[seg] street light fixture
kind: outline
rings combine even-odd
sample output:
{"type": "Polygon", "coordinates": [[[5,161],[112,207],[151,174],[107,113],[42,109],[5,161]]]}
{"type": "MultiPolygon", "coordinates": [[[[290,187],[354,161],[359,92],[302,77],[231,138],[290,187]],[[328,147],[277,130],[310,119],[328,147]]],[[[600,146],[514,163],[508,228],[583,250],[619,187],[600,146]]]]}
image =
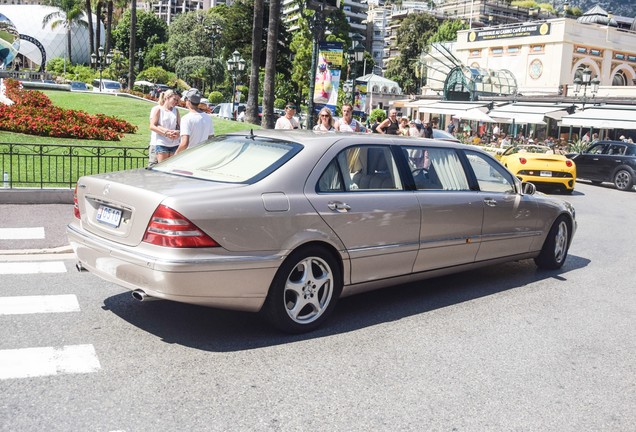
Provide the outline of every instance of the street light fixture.
{"type": "Polygon", "coordinates": [[[216,41],[220,39],[221,35],[221,27],[217,24],[213,24],[211,25],[207,25],[204,27],[206,31],[209,35],[211,44],[211,53],[210,57],[214,59],[214,55],[215,45],[216,41]]]}
{"type": "Polygon", "coordinates": [[[104,57],[104,48],[100,46],[98,50],[98,57],[95,53],[91,54],[91,64],[96,67],[98,67],[99,72],[100,92],[102,91],[102,74],[104,67],[110,65],[113,57],[111,53],[109,53],[104,57]]]}
{"type": "Polygon", "coordinates": [[[348,50],[349,58],[349,64],[351,79],[351,101],[352,105],[355,105],[355,81],[356,77],[355,70],[353,66],[358,64],[363,61],[364,57],[365,48],[360,42],[364,37],[356,33],[357,34],[352,35],[353,46],[348,50]]]}
{"type": "Polygon", "coordinates": [[[581,98],[583,104],[582,108],[585,109],[585,104],[588,100],[587,91],[588,87],[590,87],[591,99],[595,97],[599,90],[600,80],[596,77],[591,79],[592,71],[586,66],[584,70],[581,72],[581,76],[574,79],[575,88],[574,91],[575,97],[579,98],[578,95],[582,88],[583,91],[581,98]]]}
{"type": "Polygon", "coordinates": [[[232,94],[232,112],[235,113],[236,93],[237,79],[239,72],[241,72],[245,69],[246,61],[241,57],[239,52],[236,49],[232,54],[232,58],[226,61],[228,71],[232,74],[233,79],[232,94]]]}
{"type": "Polygon", "coordinates": [[[165,58],[166,60],[166,55],[165,51],[162,50],[160,54],[161,66],[163,68],[164,68],[165,58]]]}

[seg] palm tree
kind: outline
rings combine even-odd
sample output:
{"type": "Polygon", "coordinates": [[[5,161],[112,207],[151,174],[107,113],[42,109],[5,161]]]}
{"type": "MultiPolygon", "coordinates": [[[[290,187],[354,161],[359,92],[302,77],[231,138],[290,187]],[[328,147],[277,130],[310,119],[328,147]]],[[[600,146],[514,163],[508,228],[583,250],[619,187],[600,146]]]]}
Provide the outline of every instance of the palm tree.
{"type": "Polygon", "coordinates": [[[263,0],[254,0],[253,28],[252,35],[251,71],[247,104],[246,109],[246,120],[251,123],[256,123],[258,120],[258,105],[259,83],[259,78],[260,62],[262,39],[263,25],[263,0]]]}
{"type": "Polygon", "coordinates": [[[72,27],[75,26],[87,27],[88,24],[84,17],[83,9],[78,0],[54,0],[51,5],[60,9],[44,16],[42,23],[42,28],[45,28],[50,22],[51,29],[55,29],[60,25],[67,29],[67,55],[70,63],[72,63],[72,27]]]}
{"type": "Polygon", "coordinates": [[[128,82],[127,89],[132,90],[135,78],[135,65],[136,43],[137,21],[136,13],[137,7],[137,0],[131,0],[131,24],[130,33],[129,56],[129,63],[128,82]]]}
{"type": "Polygon", "coordinates": [[[275,124],[273,113],[273,107],[275,95],[275,85],[276,65],[278,38],[278,31],[280,15],[280,0],[270,0],[269,18],[266,57],[265,74],[263,88],[263,120],[265,129],[273,129],[275,124]]]}
{"type": "Polygon", "coordinates": [[[113,0],[107,0],[107,22],[105,40],[105,52],[110,52],[111,48],[112,38],[112,32],[113,10],[114,7],[113,0]]]}
{"type": "Polygon", "coordinates": [[[89,36],[89,42],[90,56],[95,52],[94,35],[94,31],[92,17],[92,0],[85,0],[85,10],[87,17],[88,28],[89,36]]]}

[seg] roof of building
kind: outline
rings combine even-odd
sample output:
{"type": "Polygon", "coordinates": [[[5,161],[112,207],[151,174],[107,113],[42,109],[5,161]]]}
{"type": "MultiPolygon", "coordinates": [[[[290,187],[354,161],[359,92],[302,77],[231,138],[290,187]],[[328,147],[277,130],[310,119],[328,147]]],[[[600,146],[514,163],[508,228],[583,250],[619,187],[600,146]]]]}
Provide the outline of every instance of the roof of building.
{"type": "Polygon", "coordinates": [[[577,22],[584,23],[591,23],[605,25],[613,27],[618,27],[618,23],[614,19],[609,16],[608,12],[604,10],[600,5],[596,5],[577,19],[577,22]]]}

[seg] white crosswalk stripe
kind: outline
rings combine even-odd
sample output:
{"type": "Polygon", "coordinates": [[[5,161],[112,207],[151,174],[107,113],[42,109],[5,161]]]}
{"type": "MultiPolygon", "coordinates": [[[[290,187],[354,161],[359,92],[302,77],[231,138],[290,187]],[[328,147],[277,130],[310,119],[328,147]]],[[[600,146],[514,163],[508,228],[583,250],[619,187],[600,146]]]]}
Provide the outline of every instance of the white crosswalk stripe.
{"type": "Polygon", "coordinates": [[[0,315],[11,315],[23,314],[46,313],[80,312],[80,307],[76,295],[68,294],[70,295],[53,295],[31,296],[0,297],[0,315]]]}
{"type": "Polygon", "coordinates": [[[0,379],[10,379],[36,377],[64,374],[96,373],[101,367],[93,345],[86,345],[75,345],[59,347],[46,347],[0,350],[0,379]]]}
{"type": "Polygon", "coordinates": [[[44,261],[40,262],[10,262],[0,263],[0,274],[25,274],[48,273],[63,273],[67,271],[65,264],[61,261],[44,261]]]}
{"type": "Polygon", "coordinates": [[[10,240],[33,239],[45,239],[45,232],[44,227],[30,227],[28,228],[0,228],[0,240],[10,240]]]}
{"type": "MultiPolygon", "coordinates": [[[[20,379],[69,374],[85,374],[97,372],[102,369],[94,347],[91,343],[74,345],[39,347],[33,347],[0,350],[0,380],[20,379]]],[[[0,317],[22,315],[27,317],[31,314],[77,313],[81,311],[77,296],[73,294],[52,295],[0,296],[0,317]]],[[[33,261],[0,262],[0,275],[17,275],[63,273],[67,272],[66,264],[62,261],[33,261]]],[[[44,228],[0,228],[0,240],[41,239],[45,237],[44,228]]],[[[0,281],[0,293],[5,285],[0,281]]],[[[51,317],[51,326],[56,322],[51,317]]]]}

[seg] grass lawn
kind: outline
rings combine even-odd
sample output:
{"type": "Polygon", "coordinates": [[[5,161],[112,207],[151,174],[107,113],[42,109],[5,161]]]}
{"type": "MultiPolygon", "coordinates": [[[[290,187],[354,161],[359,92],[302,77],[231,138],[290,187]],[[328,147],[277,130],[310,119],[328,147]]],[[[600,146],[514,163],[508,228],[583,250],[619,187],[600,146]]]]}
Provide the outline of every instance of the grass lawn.
{"type": "MultiPolygon", "coordinates": [[[[127,134],[119,141],[83,140],[75,140],[67,138],[56,138],[14,133],[4,131],[0,131],[0,143],[55,144],[97,146],[101,145],[106,146],[147,147],[150,139],[149,114],[154,103],[137,98],[108,94],[75,92],[52,90],[43,91],[57,107],[84,111],[90,114],[104,114],[118,117],[138,126],[138,131],[134,134],[127,134]]],[[[216,135],[232,132],[253,129],[260,129],[260,126],[251,124],[220,119],[215,117],[213,121],[216,135]]],[[[182,117],[186,112],[184,108],[181,112],[182,117]]]]}

